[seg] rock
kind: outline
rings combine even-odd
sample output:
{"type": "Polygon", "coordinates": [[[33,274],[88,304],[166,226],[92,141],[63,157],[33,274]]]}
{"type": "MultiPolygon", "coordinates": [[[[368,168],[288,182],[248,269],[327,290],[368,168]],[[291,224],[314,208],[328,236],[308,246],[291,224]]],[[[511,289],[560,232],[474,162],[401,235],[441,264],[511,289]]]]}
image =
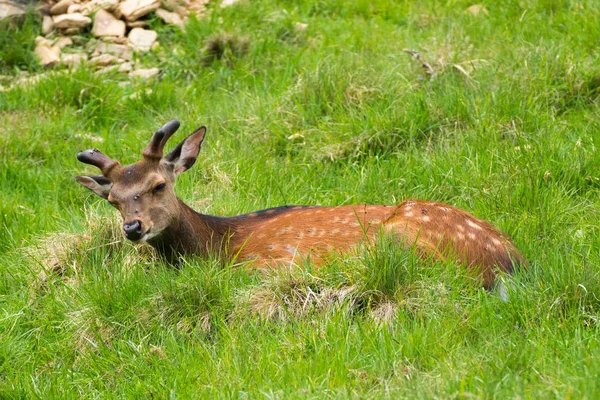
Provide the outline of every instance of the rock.
{"type": "Polygon", "coordinates": [[[88,14],[96,12],[100,10],[104,10],[109,12],[113,12],[117,9],[119,4],[119,0],[94,0],[82,5],[81,9],[83,14],[88,14]]]}
{"type": "Polygon", "coordinates": [[[118,71],[123,73],[127,72],[127,73],[132,71],[133,69],[133,64],[130,62],[126,62],[124,63],[123,63],[119,66],[118,71]]]}
{"type": "Polygon", "coordinates": [[[160,5],[160,0],[127,0],[119,5],[119,9],[122,15],[126,20],[130,21],[134,21],[147,14],[151,12],[156,10],[160,5]]]}
{"type": "Polygon", "coordinates": [[[198,17],[203,16],[206,12],[206,5],[211,1],[209,0],[189,0],[188,4],[186,6],[187,9],[198,17]]]}
{"type": "Polygon", "coordinates": [[[66,35],[75,35],[79,33],[80,29],[81,28],[74,27],[73,28],[69,28],[65,29],[62,33],[66,35]]]}
{"type": "Polygon", "coordinates": [[[235,4],[239,2],[241,0],[223,0],[221,3],[221,7],[223,8],[228,7],[235,4]]]}
{"type": "Polygon", "coordinates": [[[41,36],[37,36],[34,40],[36,46],[45,46],[51,48],[53,45],[54,44],[52,40],[46,38],[41,36]]]}
{"type": "Polygon", "coordinates": [[[95,57],[93,57],[89,60],[89,64],[93,64],[99,66],[106,66],[114,64],[117,62],[117,57],[113,55],[107,54],[103,54],[95,57]]]}
{"type": "Polygon", "coordinates": [[[184,25],[180,15],[174,12],[170,12],[166,10],[160,8],[155,11],[156,15],[163,20],[166,24],[178,26],[180,29],[184,29],[184,25]]]}
{"type": "Polygon", "coordinates": [[[148,22],[145,20],[136,20],[138,21],[133,21],[131,22],[127,21],[127,27],[132,29],[135,28],[140,27],[138,28],[143,28],[148,26],[148,22]]]}
{"type": "Polygon", "coordinates": [[[57,47],[61,49],[67,46],[73,45],[73,41],[70,37],[66,36],[59,36],[54,42],[53,46],[57,47]]]}
{"type": "Polygon", "coordinates": [[[73,4],[67,9],[67,13],[70,14],[76,13],[81,11],[82,6],[79,4],[73,4]]]}
{"type": "Polygon", "coordinates": [[[308,25],[309,24],[299,22],[295,22],[294,24],[294,28],[298,31],[305,31],[307,29],[308,25]]]}
{"type": "Polygon", "coordinates": [[[53,18],[55,28],[80,28],[89,25],[92,21],[90,18],[85,16],[80,13],[74,13],[72,14],[66,14],[55,16],[53,18]]]}
{"type": "Polygon", "coordinates": [[[476,4],[467,8],[467,11],[471,13],[472,15],[476,16],[480,14],[489,15],[488,11],[485,6],[484,6],[481,4],[476,4]]]}
{"type": "Polygon", "coordinates": [[[92,34],[96,37],[103,37],[107,36],[124,37],[125,35],[126,26],[125,22],[117,19],[110,13],[106,11],[101,9],[95,14],[94,18],[94,22],[92,30],[92,34]]]}
{"type": "Polygon", "coordinates": [[[131,30],[128,37],[130,44],[134,51],[139,51],[143,52],[148,51],[151,49],[155,42],[157,37],[157,33],[152,30],[147,30],[140,28],[135,28],[131,30]]]}
{"type": "Polygon", "coordinates": [[[110,54],[127,61],[131,61],[133,57],[133,52],[130,47],[125,45],[119,44],[100,42],[95,48],[92,56],[97,56],[101,54],[110,54]]]}
{"type": "Polygon", "coordinates": [[[149,69],[139,69],[132,71],[129,75],[130,78],[137,78],[148,79],[153,77],[159,74],[161,69],[157,68],[151,68],[149,69]]]}
{"type": "Polygon", "coordinates": [[[56,47],[50,47],[43,43],[38,43],[35,49],[34,53],[37,57],[41,66],[51,66],[57,64],[60,60],[60,49],[56,47]]]}
{"type": "Polygon", "coordinates": [[[88,59],[87,55],[84,53],[74,53],[70,54],[63,54],[61,58],[61,64],[65,65],[66,66],[77,66],[80,64],[85,63],[88,59]]]}
{"type": "Polygon", "coordinates": [[[53,15],[59,15],[67,13],[68,8],[73,4],[73,0],[60,0],[60,1],[50,8],[50,14],[53,15]]]}
{"type": "Polygon", "coordinates": [[[20,17],[25,15],[26,11],[24,7],[20,5],[9,0],[0,0],[0,22],[6,18],[20,17]]]}
{"type": "Polygon", "coordinates": [[[43,16],[42,27],[42,34],[47,35],[53,31],[54,29],[54,23],[52,19],[52,17],[45,15],[43,16]]]}

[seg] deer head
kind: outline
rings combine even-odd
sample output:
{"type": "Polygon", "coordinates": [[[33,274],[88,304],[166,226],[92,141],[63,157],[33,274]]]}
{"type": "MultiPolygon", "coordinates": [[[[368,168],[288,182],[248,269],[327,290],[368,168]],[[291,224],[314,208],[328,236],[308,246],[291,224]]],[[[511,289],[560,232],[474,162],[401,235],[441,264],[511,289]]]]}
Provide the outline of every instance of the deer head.
{"type": "Polygon", "coordinates": [[[197,159],[206,131],[204,126],[197,129],[163,158],[163,149],[168,140],[180,126],[179,120],[171,120],[154,134],[150,142],[143,152],[141,161],[123,167],[118,161],[111,159],[97,149],[90,149],[77,154],[78,161],[95,166],[101,170],[102,175],[76,176],[76,181],[107,201],[118,209],[123,219],[123,229],[125,237],[133,241],[145,241],[158,236],[170,225],[177,222],[180,215],[178,200],[174,191],[174,184],[176,176],[192,167],[197,159]]]}

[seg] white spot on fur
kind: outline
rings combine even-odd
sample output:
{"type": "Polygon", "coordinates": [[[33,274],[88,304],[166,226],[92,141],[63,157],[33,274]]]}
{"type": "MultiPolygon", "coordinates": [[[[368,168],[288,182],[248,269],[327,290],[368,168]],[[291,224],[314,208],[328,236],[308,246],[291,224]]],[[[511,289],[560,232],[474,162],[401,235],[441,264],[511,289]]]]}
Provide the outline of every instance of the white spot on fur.
{"type": "Polygon", "coordinates": [[[405,210],[404,215],[407,217],[412,217],[414,214],[411,212],[407,210],[405,210]]]}
{"type": "Polygon", "coordinates": [[[297,248],[286,243],[285,248],[292,256],[293,257],[295,257],[297,250],[297,248]]]}
{"type": "Polygon", "coordinates": [[[425,215],[423,216],[422,217],[422,221],[425,222],[429,222],[431,218],[429,216],[425,215]]]}
{"type": "Polygon", "coordinates": [[[476,239],[476,235],[474,233],[470,232],[468,234],[469,239],[474,240],[476,239]]]}
{"type": "Polygon", "coordinates": [[[495,238],[492,238],[492,241],[496,247],[500,247],[502,243],[501,241],[495,238]]]}
{"type": "Polygon", "coordinates": [[[456,227],[459,231],[464,232],[465,230],[464,226],[459,224],[459,225],[456,226],[456,227]]]}
{"type": "Polygon", "coordinates": [[[465,235],[459,232],[458,234],[457,232],[457,238],[462,241],[463,240],[465,239],[465,235]]]}
{"type": "Polygon", "coordinates": [[[467,224],[471,227],[478,230],[482,230],[483,228],[481,226],[474,222],[470,220],[466,220],[467,224]]]}
{"type": "Polygon", "coordinates": [[[289,226],[284,228],[283,228],[280,230],[279,230],[278,234],[283,234],[290,231],[291,229],[291,227],[289,226]]]}
{"type": "Polygon", "coordinates": [[[350,224],[352,227],[359,227],[360,225],[360,223],[358,222],[354,222],[350,224]]]}

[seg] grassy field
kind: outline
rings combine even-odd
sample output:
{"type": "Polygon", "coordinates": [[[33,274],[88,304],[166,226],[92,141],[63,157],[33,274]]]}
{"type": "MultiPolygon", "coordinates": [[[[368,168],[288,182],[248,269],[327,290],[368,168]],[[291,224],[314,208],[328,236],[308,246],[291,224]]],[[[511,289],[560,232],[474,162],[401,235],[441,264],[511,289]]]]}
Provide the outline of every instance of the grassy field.
{"type": "MultiPolygon", "coordinates": [[[[600,398],[600,123],[600,3],[594,1],[545,0],[488,2],[488,14],[471,15],[467,1],[414,2],[321,0],[289,1],[251,0],[225,9],[213,5],[208,17],[191,21],[184,34],[152,20],[162,45],[154,53],[138,57],[139,64],[162,67],[161,79],[122,84],[124,77],[81,69],[53,73],[38,81],[0,92],[0,398],[8,398],[562,398],[600,398]],[[510,302],[485,292],[453,266],[420,261],[384,242],[359,258],[341,258],[316,271],[309,264],[291,271],[255,273],[214,260],[188,259],[179,270],[165,265],[146,248],[123,241],[114,209],[75,183],[73,176],[95,170],[76,161],[76,152],[94,146],[125,163],[136,162],[153,132],[172,117],[183,121],[174,143],[203,123],[210,129],[197,165],[178,179],[177,194],[200,212],[227,216],[284,204],[338,205],[360,203],[395,204],[408,197],[452,203],[495,224],[511,236],[530,263],[529,271],[509,280],[510,302]],[[206,57],[204,48],[226,38],[234,43],[217,61],[206,57]],[[433,77],[404,48],[416,50],[435,70],[433,77]],[[297,28],[296,22],[309,24],[305,31],[297,28]]],[[[20,70],[39,71],[31,52],[41,22],[30,18],[19,31],[0,29],[0,72],[13,76],[20,70]]]]}

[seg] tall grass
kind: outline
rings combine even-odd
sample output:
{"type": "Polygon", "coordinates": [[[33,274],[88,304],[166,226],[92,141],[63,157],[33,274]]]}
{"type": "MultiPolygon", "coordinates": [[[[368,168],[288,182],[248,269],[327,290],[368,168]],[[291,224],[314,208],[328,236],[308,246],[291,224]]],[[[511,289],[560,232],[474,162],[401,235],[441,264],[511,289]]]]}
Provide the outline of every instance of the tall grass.
{"type": "MultiPolygon", "coordinates": [[[[600,206],[598,75],[599,5],[592,1],[513,1],[485,4],[489,14],[471,15],[468,2],[266,1],[241,2],[225,9],[213,4],[207,18],[192,19],[183,33],[151,20],[162,44],[154,53],[137,56],[137,64],[162,67],[160,79],[130,82],[118,75],[98,75],[87,69],[47,71],[39,81],[15,85],[0,96],[0,397],[169,397],[418,398],[447,397],[596,398],[599,394],[600,283],[598,223],[600,206]],[[449,202],[495,224],[511,236],[529,262],[529,269],[506,279],[510,302],[483,290],[454,264],[425,261],[383,239],[377,246],[346,257],[334,257],[320,270],[306,262],[289,270],[257,272],[216,260],[186,259],[178,270],[166,265],[147,248],[123,242],[113,210],[75,183],[72,176],[92,170],[75,160],[77,151],[95,146],[125,163],[135,162],[155,129],[172,117],[182,120],[182,132],[207,124],[209,131],[199,162],[176,183],[179,196],[201,212],[229,215],[285,204],[397,203],[409,197],[449,202]],[[416,50],[436,71],[432,77],[404,48],[416,50]],[[208,50],[223,47],[221,56],[208,50]]],[[[30,18],[20,30],[0,31],[1,72],[16,80],[20,70],[36,71],[31,52],[39,22],[30,18]]]]}

